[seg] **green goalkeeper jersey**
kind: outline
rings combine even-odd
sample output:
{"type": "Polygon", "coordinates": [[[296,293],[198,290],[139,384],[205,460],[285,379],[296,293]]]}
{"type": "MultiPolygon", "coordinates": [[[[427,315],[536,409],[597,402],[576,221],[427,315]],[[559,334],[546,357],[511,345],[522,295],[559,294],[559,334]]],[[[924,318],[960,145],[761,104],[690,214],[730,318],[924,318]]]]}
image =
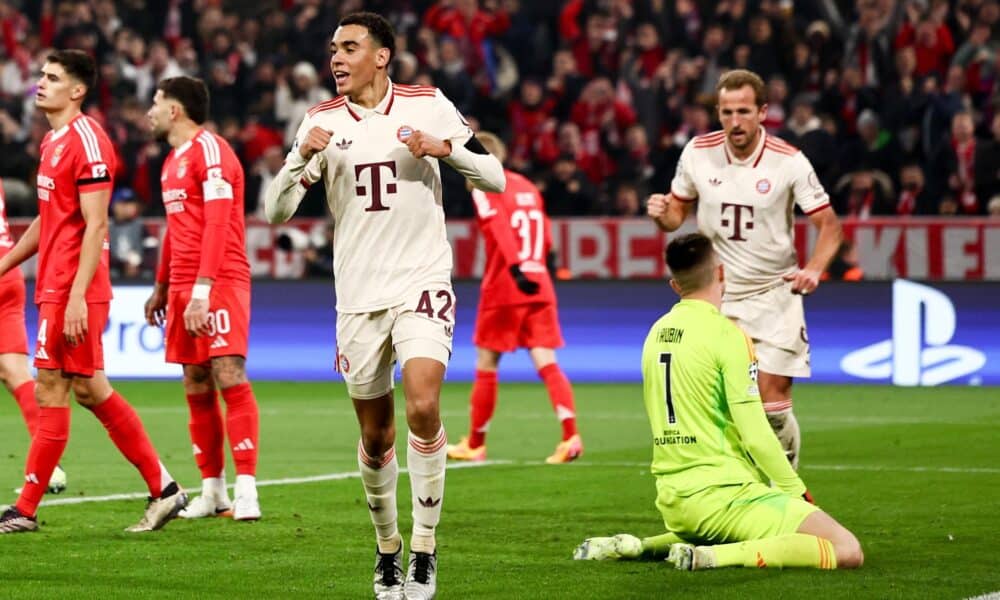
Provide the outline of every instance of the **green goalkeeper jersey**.
{"type": "Polygon", "coordinates": [[[653,325],[643,347],[642,365],[645,403],[652,431],[653,445],[652,473],[681,495],[689,495],[711,486],[773,481],[781,490],[798,495],[806,488],[790,466],[766,420],[757,385],[757,364],[752,341],[713,305],[701,300],[683,299],[653,325]]]}

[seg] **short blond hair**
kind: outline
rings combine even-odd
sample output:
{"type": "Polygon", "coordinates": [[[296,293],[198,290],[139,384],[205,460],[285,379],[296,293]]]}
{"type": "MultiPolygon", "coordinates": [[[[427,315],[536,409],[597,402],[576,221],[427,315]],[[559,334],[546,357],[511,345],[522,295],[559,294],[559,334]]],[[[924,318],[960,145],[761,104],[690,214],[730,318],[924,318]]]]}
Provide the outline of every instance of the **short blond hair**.
{"type": "Polygon", "coordinates": [[[506,162],[507,150],[506,146],[499,136],[487,131],[481,131],[476,133],[476,137],[486,150],[495,157],[502,163],[506,162]]]}
{"type": "Polygon", "coordinates": [[[745,86],[749,86],[753,90],[756,104],[759,108],[767,103],[767,95],[765,83],[760,76],[751,71],[743,69],[735,69],[726,72],[721,76],[716,87],[716,93],[717,99],[723,90],[732,91],[738,90],[745,86]]]}

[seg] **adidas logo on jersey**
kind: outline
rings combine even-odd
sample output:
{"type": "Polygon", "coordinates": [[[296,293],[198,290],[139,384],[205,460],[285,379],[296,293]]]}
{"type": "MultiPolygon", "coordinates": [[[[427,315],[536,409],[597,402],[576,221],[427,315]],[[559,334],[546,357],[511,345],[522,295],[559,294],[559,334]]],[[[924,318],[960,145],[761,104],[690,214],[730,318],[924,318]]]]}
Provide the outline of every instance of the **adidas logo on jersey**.
{"type": "Polygon", "coordinates": [[[210,347],[211,349],[215,349],[228,347],[228,343],[221,336],[217,336],[215,340],[212,343],[210,347]]]}
{"type": "Polygon", "coordinates": [[[39,345],[36,351],[35,358],[41,360],[49,360],[49,357],[44,347],[39,345]]]}
{"type": "Polygon", "coordinates": [[[235,446],[233,447],[233,451],[249,451],[254,449],[255,447],[251,440],[249,438],[245,438],[245,439],[235,446]]]}
{"type": "Polygon", "coordinates": [[[345,150],[349,149],[353,142],[352,140],[343,139],[335,145],[341,150],[345,150]]]}

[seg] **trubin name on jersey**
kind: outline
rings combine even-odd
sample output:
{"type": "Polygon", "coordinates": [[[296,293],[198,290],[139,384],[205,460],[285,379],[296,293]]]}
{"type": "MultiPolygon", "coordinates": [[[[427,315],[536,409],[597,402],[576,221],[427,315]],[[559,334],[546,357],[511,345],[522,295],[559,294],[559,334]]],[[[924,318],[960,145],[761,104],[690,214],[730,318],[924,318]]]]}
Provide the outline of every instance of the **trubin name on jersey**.
{"type": "Polygon", "coordinates": [[[664,430],[662,436],[653,437],[654,446],[679,445],[697,444],[697,440],[696,436],[683,434],[678,430],[664,430]]]}

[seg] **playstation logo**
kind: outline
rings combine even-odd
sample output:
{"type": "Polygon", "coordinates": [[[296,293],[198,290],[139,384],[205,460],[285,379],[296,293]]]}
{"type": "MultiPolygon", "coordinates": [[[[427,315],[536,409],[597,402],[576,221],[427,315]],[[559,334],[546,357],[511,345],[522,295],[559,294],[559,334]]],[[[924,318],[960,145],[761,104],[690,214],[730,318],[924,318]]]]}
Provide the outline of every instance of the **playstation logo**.
{"type": "Polygon", "coordinates": [[[986,355],[975,348],[949,344],[956,330],[956,314],[954,306],[948,296],[932,287],[900,279],[893,283],[892,338],[854,351],[842,358],[840,365],[844,373],[865,379],[891,379],[893,384],[903,386],[932,386],[948,382],[980,370],[986,363],[986,355]]]}

